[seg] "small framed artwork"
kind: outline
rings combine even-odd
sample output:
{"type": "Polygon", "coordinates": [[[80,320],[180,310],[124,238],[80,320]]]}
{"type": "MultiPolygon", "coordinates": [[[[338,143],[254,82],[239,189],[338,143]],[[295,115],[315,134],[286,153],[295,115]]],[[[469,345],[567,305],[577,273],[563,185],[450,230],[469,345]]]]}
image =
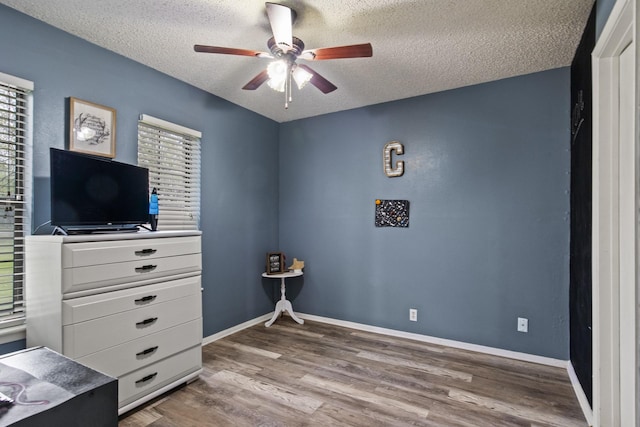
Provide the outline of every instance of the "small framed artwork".
{"type": "Polygon", "coordinates": [[[279,274],[285,272],[285,257],[283,253],[267,253],[266,266],[266,274],[279,274]]]}
{"type": "Polygon", "coordinates": [[[70,96],[69,101],[70,133],[69,150],[112,158],[116,157],[115,156],[116,110],[112,108],[71,97],[70,96]]]}

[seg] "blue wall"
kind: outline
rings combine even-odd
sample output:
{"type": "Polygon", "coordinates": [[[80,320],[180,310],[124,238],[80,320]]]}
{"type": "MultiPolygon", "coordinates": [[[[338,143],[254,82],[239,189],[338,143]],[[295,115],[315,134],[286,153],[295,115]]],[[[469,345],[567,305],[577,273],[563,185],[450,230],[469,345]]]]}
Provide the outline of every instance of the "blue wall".
{"type": "Polygon", "coordinates": [[[25,339],[21,339],[21,340],[9,342],[8,343],[0,344],[0,355],[5,354],[24,349],[26,346],[26,341],[25,339]]]}
{"type": "Polygon", "coordinates": [[[289,287],[298,294],[293,307],[301,312],[567,360],[568,356],[569,142],[569,68],[564,68],[280,125],[280,246],[289,255],[306,261],[304,281],[289,287]],[[374,228],[374,202],[377,198],[410,200],[410,227],[406,228],[374,228]],[[389,179],[383,174],[382,151],[385,143],[394,139],[404,144],[405,175],[389,179]],[[529,334],[516,332],[517,316],[529,318],[529,334]],[[408,321],[409,308],[418,308],[418,322],[408,321]]]}
{"type": "Polygon", "coordinates": [[[616,2],[616,0],[596,0],[596,40],[598,39],[616,2]]]}
{"type": "Polygon", "coordinates": [[[49,219],[48,182],[48,147],[64,147],[66,98],[72,96],[117,108],[117,160],[135,163],[137,116],[144,113],[203,131],[202,197],[204,332],[206,336],[269,312],[279,295],[272,280],[257,280],[264,267],[264,252],[282,250],[307,262],[304,280],[292,281],[287,290],[297,311],[552,357],[568,359],[568,271],[569,71],[562,69],[278,125],[272,121],[0,5],[0,58],[0,71],[35,81],[34,177],[36,194],[33,227],[49,219]],[[409,229],[378,229],[372,225],[375,198],[411,200],[411,221],[409,229]],[[404,143],[406,172],[402,178],[389,179],[382,174],[382,146],[394,138],[404,143]],[[530,333],[522,334],[515,331],[517,315],[530,319],[530,333]],[[408,308],[419,309],[419,322],[408,322],[408,308]]]}
{"type": "Polygon", "coordinates": [[[264,268],[264,254],[278,243],[278,124],[261,116],[125,58],[86,42],[4,6],[0,6],[0,71],[30,80],[35,83],[34,102],[34,189],[35,195],[33,228],[49,220],[49,147],[65,148],[65,124],[66,98],[71,96],[112,107],[117,110],[117,161],[137,163],[137,121],[139,114],[144,113],[202,131],[202,184],[203,278],[204,334],[209,335],[251,318],[263,315],[273,307],[258,279],[264,268]]]}

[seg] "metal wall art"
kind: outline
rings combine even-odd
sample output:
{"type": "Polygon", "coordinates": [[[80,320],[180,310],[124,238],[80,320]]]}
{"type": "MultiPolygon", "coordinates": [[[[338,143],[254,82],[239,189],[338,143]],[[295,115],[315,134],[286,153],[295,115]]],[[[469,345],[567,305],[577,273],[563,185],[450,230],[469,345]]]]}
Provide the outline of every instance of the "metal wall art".
{"type": "Polygon", "coordinates": [[[405,228],[409,226],[409,200],[385,200],[377,199],[375,202],[375,227],[403,227],[405,228]]]}
{"type": "Polygon", "coordinates": [[[383,154],[384,170],[385,174],[389,177],[398,177],[403,175],[404,171],[404,161],[397,161],[393,167],[392,162],[392,152],[395,151],[397,155],[402,155],[404,152],[403,146],[400,142],[396,141],[388,142],[384,147],[383,154]]]}

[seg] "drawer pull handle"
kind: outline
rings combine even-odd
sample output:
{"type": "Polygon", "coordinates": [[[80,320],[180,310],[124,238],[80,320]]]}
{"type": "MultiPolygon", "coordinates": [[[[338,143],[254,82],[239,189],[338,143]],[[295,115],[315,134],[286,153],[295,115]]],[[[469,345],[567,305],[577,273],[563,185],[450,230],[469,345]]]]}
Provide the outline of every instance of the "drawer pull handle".
{"type": "Polygon", "coordinates": [[[157,252],[157,250],[155,249],[142,249],[144,250],[135,251],[135,255],[138,256],[144,256],[151,255],[157,252]]]}
{"type": "Polygon", "coordinates": [[[136,326],[141,327],[147,326],[157,321],[158,317],[154,317],[152,318],[148,318],[142,321],[136,323],[136,326]]]}
{"type": "Polygon", "coordinates": [[[151,374],[144,377],[139,380],[135,381],[135,384],[138,385],[149,381],[153,379],[157,376],[157,372],[152,374],[151,374]]]}
{"type": "Polygon", "coordinates": [[[134,300],[136,304],[146,303],[150,302],[156,299],[157,296],[155,295],[150,295],[137,299],[134,300]]]}
{"type": "Polygon", "coordinates": [[[158,349],[158,346],[156,346],[144,350],[138,353],[136,353],[136,356],[141,357],[139,356],[144,356],[154,352],[158,349]]]}
{"type": "Polygon", "coordinates": [[[135,268],[135,271],[139,273],[151,272],[157,268],[157,265],[146,265],[144,266],[135,268]]]}

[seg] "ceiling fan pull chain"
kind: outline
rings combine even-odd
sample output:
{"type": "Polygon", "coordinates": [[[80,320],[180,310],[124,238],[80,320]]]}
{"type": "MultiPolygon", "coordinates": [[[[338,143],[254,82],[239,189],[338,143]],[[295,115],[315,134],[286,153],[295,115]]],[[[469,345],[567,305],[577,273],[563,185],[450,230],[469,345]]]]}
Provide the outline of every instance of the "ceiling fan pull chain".
{"type": "Polygon", "coordinates": [[[288,82],[289,102],[292,102],[292,68],[290,64],[288,67],[287,76],[288,82]]]}
{"type": "Polygon", "coordinates": [[[288,109],[288,103],[289,105],[288,98],[289,100],[287,92],[288,90],[288,81],[289,80],[285,79],[285,88],[284,92],[285,98],[285,109],[288,109]]]}
{"type": "Polygon", "coordinates": [[[288,109],[288,104],[292,101],[291,94],[291,65],[287,63],[286,72],[284,85],[285,103],[285,109],[288,109]]]}

